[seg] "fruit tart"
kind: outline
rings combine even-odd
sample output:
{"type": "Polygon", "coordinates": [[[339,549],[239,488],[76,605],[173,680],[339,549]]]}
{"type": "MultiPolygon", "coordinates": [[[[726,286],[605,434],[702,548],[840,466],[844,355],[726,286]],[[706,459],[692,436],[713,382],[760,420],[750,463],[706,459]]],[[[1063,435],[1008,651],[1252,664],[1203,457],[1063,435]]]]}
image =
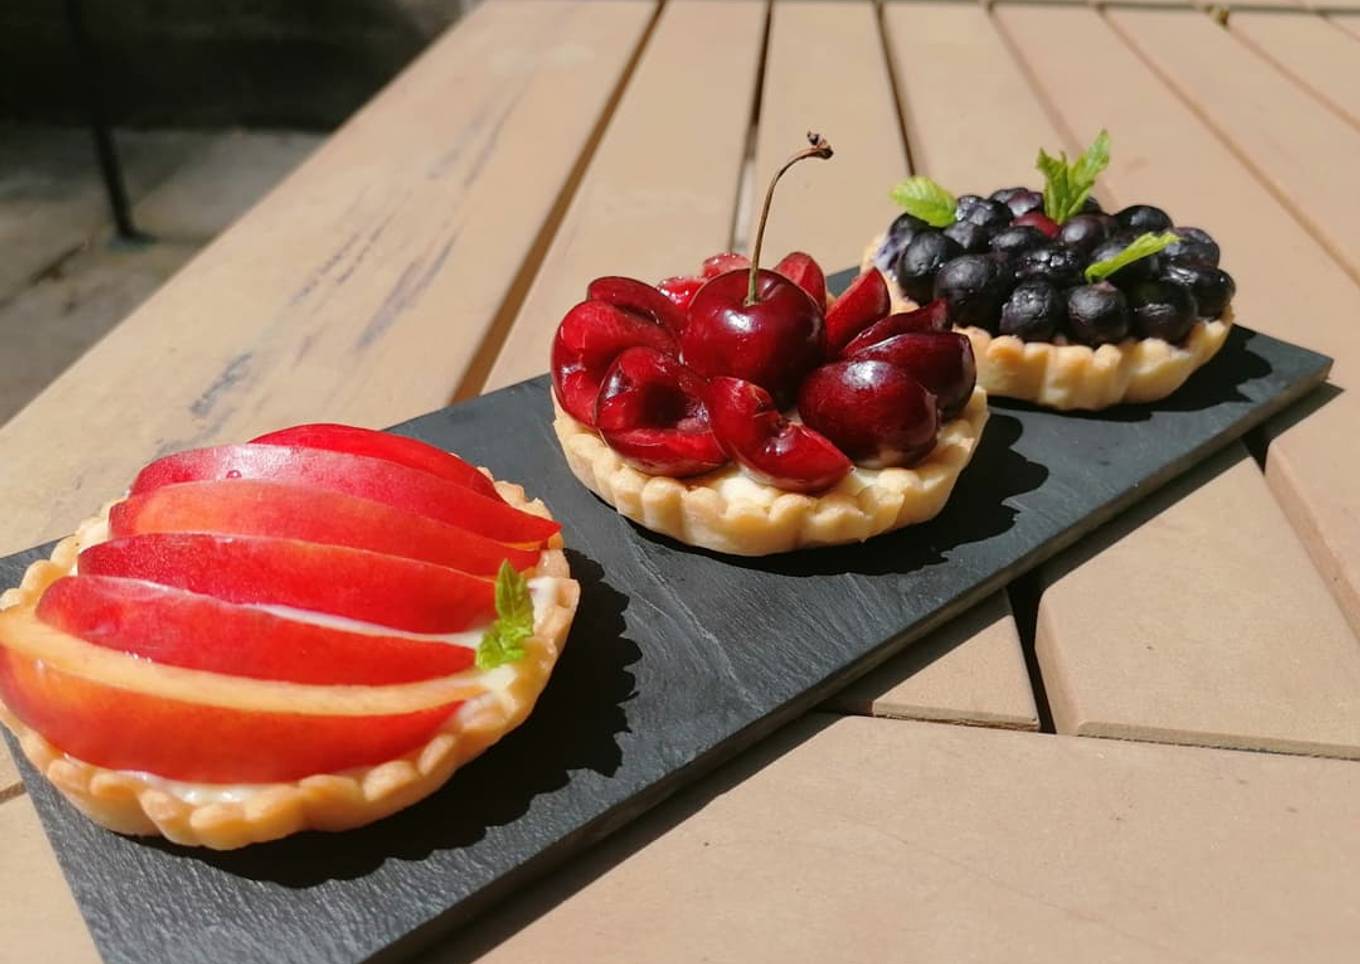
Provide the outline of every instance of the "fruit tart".
{"type": "Polygon", "coordinates": [[[557,525],[541,502],[444,451],[408,438],[340,425],[305,425],[265,435],[251,442],[182,452],[152,462],[138,474],[127,495],[81,525],[0,598],[0,715],[38,771],[93,820],[121,834],[162,835],[180,844],[229,849],[309,829],[339,831],[378,820],[432,793],[455,771],[527,717],[555,664],[578,605],[557,525]]]}
{"type": "Polygon", "coordinates": [[[757,556],[814,546],[856,542],[936,516],[973,453],[987,418],[986,395],[975,387],[974,351],[968,339],[918,315],[888,331],[889,290],[877,272],[829,304],[823,271],[806,253],[790,254],[771,271],[759,268],[761,243],[775,183],[798,160],[832,154],[824,139],[810,133],[811,144],[776,172],[765,198],[751,259],[728,253],[706,260],[699,276],[671,278],[654,286],[629,278],[607,277],[590,282],[585,300],[566,313],[553,340],[551,361],[556,433],[573,474],[595,494],[638,524],[688,544],[737,555],[757,556]],[[862,334],[877,323],[878,339],[862,334]]]}
{"type": "Polygon", "coordinates": [[[1163,209],[1139,203],[1108,215],[1091,195],[1097,176],[1109,163],[1109,136],[1104,130],[1075,162],[1040,151],[1037,166],[1047,181],[1043,192],[1017,187],[957,198],[926,177],[911,177],[895,188],[892,195],[906,210],[866,250],[862,269],[885,273],[899,308],[943,300],[953,327],[969,336],[976,354],[979,384],[990,393],[1058,409],[1098,410],[1122,402],[1150,402],[1167,397],[1222,348],[1232,323],[1233,278],[1218,267],[1220,251],[1212,236],[1199,228],[1174,225],[1163,209]]]}

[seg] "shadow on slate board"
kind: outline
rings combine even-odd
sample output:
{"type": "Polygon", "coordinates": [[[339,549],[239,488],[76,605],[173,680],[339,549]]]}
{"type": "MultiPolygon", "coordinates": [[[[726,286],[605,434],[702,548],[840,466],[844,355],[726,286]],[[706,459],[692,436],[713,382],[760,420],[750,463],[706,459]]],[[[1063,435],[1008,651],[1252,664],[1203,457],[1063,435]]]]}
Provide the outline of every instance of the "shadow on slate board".
{"type": "MultiPolygon", "coordinates": [[[[541,377],[405,423],[395,430],[456,451],[544,499],[564,525],[572,569],[583,588],[580,611],[560,663],[531,719],[425,802],[374,826],[340,835],[308,834],[223,855],[122,838],[89,824],[21,761],[24,778],[101,953],[112,962],[343,961],[399,958],[474,916],[487,904],[640,814],[679,787],[814,706],[840,687],[1106,521],[1138,499],[1308,393],[1325,379],[1331,361],[1322,356],[1238,327],[1219,356],[1168,402],[1089,415],[1064,415],[998,400],[978,451],[941,516],[927,524],[854,546],[738,560],[688,548],[636,527],[591,496],[568,472],[552,433],[547,380],[541,377]]],[[[0,585],[14,585],[35,550],[0,561],[0,585]]]]}

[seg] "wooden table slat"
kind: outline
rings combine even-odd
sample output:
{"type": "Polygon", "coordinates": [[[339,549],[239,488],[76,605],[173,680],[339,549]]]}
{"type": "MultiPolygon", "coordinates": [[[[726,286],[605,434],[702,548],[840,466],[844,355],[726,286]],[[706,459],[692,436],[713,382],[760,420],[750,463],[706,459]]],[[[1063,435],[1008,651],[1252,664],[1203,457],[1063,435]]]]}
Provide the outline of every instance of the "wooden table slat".
{"type": "Polygon", "coordinates": [[[643,56],[569,208],[514,325],[484,385],[490,390],[545,372],[552,334],[565,311],[584,298],[586,284],[597,276],[622,274],[650,280],[696,271],[703,258],[728,248],[765,24],[765,5],[757,0],[690,0],[666,5],[643,56]]]}
{"type": "Polygon", "coordinates": [[[1360,126],[1360,53],[1353,38],[1346,35],[1322,17],[1244,11],[1233,14],[1228,25],[1232,34],[1245,42],[1308,90],[1311,94],[1355,125],[1360,126]]]}
{"type": "Polygon", "coordinates": [[[0,803],[0,941],[0,961],[42,961],[48,964],[96,964],[100,959],[31,801],[25,794],[0,803]]]}
{"type": "Polygon", "coordinates": [[[484,4],[438,42],[272,193],[0,430],[0,489],[7,512],[0,534],[0,552],[12,552],[64,533],[125,485],[138,465],[164,451],[248,436],[281,424],[317,419],[381,426],[445,404],[502,302],[651,18],[653,3],[518,0],[484,4]]]}
{"type": "Polygon", "coordinates": [[[1327,19],[1339,28],[1357,39],[1360,39],[1360,14],[1344,13],[1328,14],[1327,19]]]}
{"type": "MultiPolygon", "coordinates": [[[[1200,117],[1245,156],[1256,171],[1355,277],[1360,277],[1360,193],[1354,189],[1355,158],[1360,157],[1360,130],[1345,122],[1296,85],[1287,81],[1274,67],[1207,18],[1187,12],[1113,9],[1106,15],[1134,47],[1195,107],[1200,117]]],[[[1251,196],[1239,200],[1245,207],[1256,200],[1251,196]]]]}
{"type": "Polygon", "coordinates": [[[1058,960],[1164,964],[1169,961],[1283,961],[1322,964],[1348,959],[1360,938],[1353,896],[1360,886],[1360,834],[1355,834],[1354,801],[1360,792],[1360,768],[1350,762],[1068,738],[922,723],[810,717],[613,837],[565,872],[529,889],[421,964],[482,958],[500,964],[546,960],[645,961],[999,961],[1028,964],[1058,960]]]}
{"type": "MultiPolygon", "coordinates": [[[[1258,190],[1252,176],[1095,13],[1066,13],[1012,4],[998,9],[997,18],[1029,65],[1038,84],[1068,127],[1079,130],[1119,119],[1113,130],[1113,162],[1103,181],[1118,204],[1152,201],[1166,206],[1176,218],[1208,227],[1222,242],[1225,266],[1241,279],[1237,310],[1243,322],[1329,352],[1339,359],[1336,373],[1345,381],[1348,357],[1360,366],[1360,332],[1352,322],[1360,312],[1360,292],[1281,206],[1258,190]],[[1102,70],[1122,77],[1119,85],[1104,88],[1084,81],[1102,70]],[[1279,251],[1289,252],[1289,289],[1271,282],[1280,272],[1279,251]],[[1270,249],[1257,241],[1262,235],[1274,238],[1279,248],[1270,249]],[[1254,191],[1259,197],[1251,206],[1241,202],[1254,191]]],[[[1050,629],[1043,666],[1045,682],[1062,672],[1064,658],[1080,659],[1090,642],[1075,626],[1153,645],[1188,674],[1195,664],[1202,679],[1233,658],[1233,643],[1218,627],[1234,624],[1243,606],[1232,586],[1207,593],[1188,613],[1176,611],[1179,586],[1170,586],[1143,601],[1150,613],[1177,613],[1133,630],[1122,607],[1094,606],[1078,592],[1046,591],[1039,610],[1050,629]]],[[[1092,573],[1071,578],[1114,587],[1146,570],[1175,569],[1187,553],[1203,560],[1209,571],[1236,571],[1241,565],[1227,533],[1202,532],[1198,525],[1178,530],[1170,521],[1155,521],[1125,537],[1129,551],[1102,555],[1084,564],[1092,573]],[[1206,547],[1219,546],[1217,564],[1204,555],[1206,547]]],[[[1269,588],[1269,594],[1312,599],[1324,583],[1311,566],[1282,567],[1271,560],[1299,557],[1293,532],[1269,525],[1260,532],[1251,585],[1269,588]]],[[[1144,723],[1149,734],[1176,731],[1171,709],[1150,686],[1132,685],[1110,664],[1104,701],[1088,679],[1082,722],[1105,721],[1103,709],[1123,711],[1124,690],[1145,694],[1144,723]]],[[[1278,682],[1263,665],[1260,678],[1233,677],[1233,686],[1215,685],[1202,694],[1207,706],[1221,705],[1226,715],[1217,727],[1205,723],[1204,740],[1219,742],[1237,706],[1259,694],[1263,718],[1254,726],[1258,735],[1269,730],[1267,716],[1289,711],[1267,697],[1278,682]]],[[[1345,486],[1334,488],[1339,470],[1305,490],[1309,505],[1342,524],[1326,535],[1326,545],[1343,554],[1355,524],[1345,524],[1345,486]]],[[[1236,477],[1206,482],[1205,491],[1247,507],[1268,507],[1270,498],[1253,466],[1246,466],[1236,477]]],[[[1315,421],[1305,421],[1286,437],[1292,445],[1321,459],[1356,465],[1360,455],[1323,438],[1315,421]]],[[[1280,640],[1300,637],[1295,614],[1288,608],[1250,607],[1262,629],[1280,640]]],[[[1329,673],[1332,650],[1321,645],[1294,648],[1280,658],[1305,663],[1297,672],[1307,678],[1329,673]]],[[[1288,465],[1291,448],[1283,437],[1272,446],[1271,459],[1288,465]]],[[[1330,417],[1348,402],[1344,395],[1330,404],[1330,417]]],[[[1317,541],[1307,544],[1313,559],[1323,558],[1317,541]]]]}
{"type": "Polygon", "coordinates": [[[881,667],[843,690],[827,703],[827,708],[841,712],[899,719],[914,719],[1030,730],[1038,729],[1039,719],[1018,632],[1006,595],[1000,592],[962,616],[915,643],[881,667]]]}

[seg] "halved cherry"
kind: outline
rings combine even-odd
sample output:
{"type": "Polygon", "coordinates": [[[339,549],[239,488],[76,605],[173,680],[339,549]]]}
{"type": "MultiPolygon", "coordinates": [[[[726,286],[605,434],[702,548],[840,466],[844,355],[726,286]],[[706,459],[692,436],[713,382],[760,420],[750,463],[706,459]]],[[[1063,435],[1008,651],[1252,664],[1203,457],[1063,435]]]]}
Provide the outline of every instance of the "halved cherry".
{"type": "Polygon", "coordinates": [[[850,357],[864,348],[893,336],[909,332],[934,331],[948,331],[950,326],[947,302],[943,299],[937,299],[924,306],[910,311],[893,314],[871,325],[850,340],[840,353],[842,357],[850,357]]]}
{"type": "Polygon", "coordinates": [[[493,581],[442,566],[360,550],[277,538],[171,533],[116,539],[94,545],[79,554],[78,573],[140,579],[211,596],[233,603],[274,605],[325,613],[414,633],[448,633],[461,631],[495,617],[493,581]]]}
{"type": "Polygon", "coordinates": [[[472,489],[491,498],[501,499],[490,479],[476,468],[451,453],[418,440],[385,432],[344,425],[319,423],[300,425],[265,434],[253,439],[253,443],[323,450],[372,457],[429,473],[472,489]]]}
{"type": "Polygon", "coordinates": [[[631,278],[616,276],[608,276],[594,279],[587,288],[587,298],[605,302],[623,310],[641,315],[655,323],[663,326],[678,336],[682,330],[685,322],[684,313],[664,294],[655,287],[631,278]]]}
{"type": "Polygon", "coordinates": [[[694,276],[677,276],[660,281],[656,288],[683,312],[687,312],[690,304],[695,294],[703,285],[707,279],[694,276]]]}
{"type": "Polygon", "coordinates": [[[976,363],[971,342],[965,335],[951,331],[918,331],[896,335],[860,349],[849,355],[852,360],[875,360],[890,363],[906,371],[937,398],[941,421],[951,420],[960,413],[971,397],[976,383],[976,363]]]}
{"type": "Polygon", "coordinates": [[[551,348],[551,364],[554,392],[564,410],[579,421],[593,426],[594,409],[601,379],[618,354],[628,347],[645,346],[678,355],[678,346],[670,330],[637,314],[597,300],[588,300],[572,308],[559,325],[551,348]]]}
{"type": "Polygon", "coordinates": [[[1051,239],[1057,237],[1060,230],[1059,225],[1040,210],[1032,210],[1012,220],[1011,225],[1015,227],[1029,226],[1037,229],[1051,239]]]}
{"type": "Polygon", "coordinates": [[[784,257],[775,267],[775,271],[793,281],[811,296],[818,305],[825,306],[827,299],[827,291],[825,275],[815,260],[809,255],[803,252],[792,252],[784,257]]]}
{"type": "Polygon", "coordinates": [[[212,597],[139,580],[82,574],[57,580],[44,593],[37,607],[37,617],[48,625],[95,645],[163,664],[242,677],[312,684],[384,685],[447,676],[467,669],[475,659],[475,647],[436,640],[423,640],[375,632],[348,631],[300,613],[290,618],[258,608],[227,603],[212,597]]]}
{"type": "Polygon", "coordinates": [[[808,427],[783,418],[768,391],[750,382],[730,377],[717,377],[710,380],[705,398],[716,436],[726,452],[759,480],[790,491],[811,492],[828,488],[843,479],[852,469],[851,461],[826,438],[808,427]]]}
{"type": "Polygon", "coordinates": [[[435,519],[350,495],[250,479],[177,483],[132,496],[114,505],[110,512],[110,532],[116,538],[161,532],[186,532],[268,536],[351,547],[434,563],[478,575],[494,576],[504,560],[521,572],[537,563],[539,550],[513,547],[435,519]]]}
{"type": "Polygon", "coordinates": [[[825,324],[828,357],[834,357],[854,338],[874,323],[887,316],[891,309],[891,298],[888,286],[881,272],[876,269],[872,269],[858,276],[827,310],[825,324]]]}
{"type": "Polygon", "coordinates": [[[799,396],[799,411],[807,426],[819,432],[854,461],[874,468],[914,464],[931,451],[936,443],[938,408],[936,398],[906,371],[885,361],[854,359],[827,364],[813,371],[802,383],[799,396]]]}
{"type": "Polygon", "coordinates": [[[732,270],[747,270],[750,266],[750,260],[746,255],[734,252],[725,252],[710,257],[703,262],[701,268],[702,277],[707,280],[732,270]]]}
{"type": "Polygon", "coordinates": [[[597,400],[596,423],[606,442],[622,457],[642,471],[652,474],[682,477],[710,471],[729,461],[711,430],[709,415],[704,403],[705,379],[676,359],[654,349],[639,347],[622,351],[605,376],[597,400]]]}
{"type": "Polygon", "coordinates": [[[370,500],[450,524],[501,542],[521,546],[541,546],[561,528],[558,523],[523,511],[422,471],[369,457],[272,445],[226,445],[177,453],[151,463],[135,479],[130,493],[135,496],[166,486],[185,482],[244,479],[272,481],[322,491],[337,492],[370,500]]]}

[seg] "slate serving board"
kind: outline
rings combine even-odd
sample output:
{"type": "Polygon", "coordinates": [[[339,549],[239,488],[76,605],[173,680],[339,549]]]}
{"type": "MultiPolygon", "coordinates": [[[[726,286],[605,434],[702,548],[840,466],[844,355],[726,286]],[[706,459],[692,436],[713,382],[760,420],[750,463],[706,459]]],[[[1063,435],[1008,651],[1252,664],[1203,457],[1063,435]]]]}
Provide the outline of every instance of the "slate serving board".
{"type": "MultiPolygon", "coordinates": [[[[539,378],[405,423],[397,430],[455,451],[544,498],[564,525],[572,571],[584,588],[578,618],[559,666],[531,719],[429,800],[375,826],[341,835],[309,834],[224,855],[122,838],[88,823],[22,761],[19,766],[99,949],[109,962],[347,961],[399,958],[476,915],[486,904],[629,821],[690,780],[797,716],[926,632],[975,603],[1322,383],[1331,363],[1323,356],[1238,327],[1219,356],[1168,402],[1089,415],[1062,415],[998,400],[978,450],[944,512],[933,522],[855,546],[746,561],[696,551],[641,530],[592,497],[568,472],[551,431],[547,380],[539,378]]],[[[14,585],[39,548],[0,561],[0,586],[14,585]]]]}

